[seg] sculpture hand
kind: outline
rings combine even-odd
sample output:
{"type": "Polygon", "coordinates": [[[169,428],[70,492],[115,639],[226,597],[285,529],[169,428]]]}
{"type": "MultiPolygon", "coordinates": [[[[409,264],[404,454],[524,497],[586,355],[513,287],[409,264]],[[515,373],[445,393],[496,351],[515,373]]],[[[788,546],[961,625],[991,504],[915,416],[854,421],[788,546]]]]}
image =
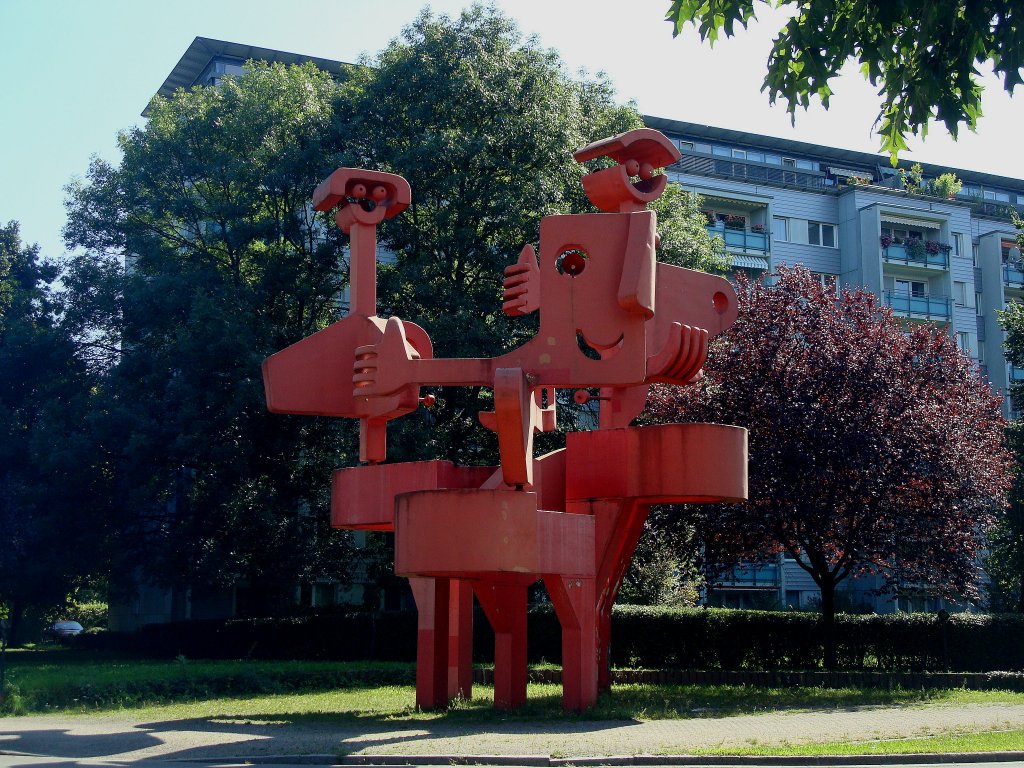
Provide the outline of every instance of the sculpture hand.
{"type": "Polygon", "coordinates": [[[390,395],[412,383],[412,361],[420,358],[419,354],[407,341],[402,321],[396,317],[392,317],[387,320],[383,336],[377,344],[365,345],[356,348],[353,369],[354,397],[370,397],[390,395]]]}
{"type": "Polygon", "coordinates": [[[522,316],[536,311],[540,305],[540,275],[536,254],[532,246],[528,244],[523,247],[517,263],[505,268],[503,286],[503,311],[510,316],[522,316]]]}

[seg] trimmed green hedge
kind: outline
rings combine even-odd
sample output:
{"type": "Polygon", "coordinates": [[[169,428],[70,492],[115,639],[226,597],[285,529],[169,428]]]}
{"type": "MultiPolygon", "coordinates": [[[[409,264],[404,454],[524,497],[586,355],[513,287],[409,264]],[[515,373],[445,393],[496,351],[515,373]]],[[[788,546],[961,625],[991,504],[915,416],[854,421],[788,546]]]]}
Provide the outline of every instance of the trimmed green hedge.
{"type": "MultiPolygon", "coordinates": [[[[823,654],[819,613],[616,606],[612,624],[611,655],[613,666],[662,669],[811,670],[822,668],[823,654]]],[[[79,647],[116,650],[152,657],[296,659],[407,661],[415,660],[416,618],[414,611],[375,614],[361,613],[318,615],[294,618],[183,622],[148,626],[136,633],[104,633],[83,635],[76,639],[79,647]]],[[[978,672],[1024,670],[1024,615],[953,614],[944,620],[933,614],[840,615],[835,619],[840,669],[854,670],[978,672]]],[[[529,613],[529,648],[531,661],[560,663],[560,627],[550,606],[534,606],[529,613]]],[[[493,659],[493,634],[479,610],[474,625],[474,660],[487,663],[493,659]]]]}

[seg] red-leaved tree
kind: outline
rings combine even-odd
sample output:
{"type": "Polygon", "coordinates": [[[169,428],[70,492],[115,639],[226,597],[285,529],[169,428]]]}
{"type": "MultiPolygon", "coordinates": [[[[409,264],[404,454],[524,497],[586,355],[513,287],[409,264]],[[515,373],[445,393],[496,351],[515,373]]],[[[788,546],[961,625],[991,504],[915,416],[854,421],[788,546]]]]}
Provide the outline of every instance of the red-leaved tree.
{"type": "Polygon", "coordinates": [[[844,292],[839,298],[805,268],[781,269],[773,285],[738,279],[740,313],[736,324],[710,348],[704,380],[686,389],[663,387],[653,391],[647,408],[657,421],[713,421],[749,428],[749,502],[736,505],[703,505],[690,511],[710,562],[763,561],[783,550],[807,571],[821,590],[826,665],[835,665],[834,620],[836,586],[847,578],[876,573],[888,591],[926,587],[939,596],[971,599],[978,595],[979,560],[988,530],[1005,501],[1012,477],[999,400],[946,332],[930,324],[901,323],[867,291],[844,292]]]}

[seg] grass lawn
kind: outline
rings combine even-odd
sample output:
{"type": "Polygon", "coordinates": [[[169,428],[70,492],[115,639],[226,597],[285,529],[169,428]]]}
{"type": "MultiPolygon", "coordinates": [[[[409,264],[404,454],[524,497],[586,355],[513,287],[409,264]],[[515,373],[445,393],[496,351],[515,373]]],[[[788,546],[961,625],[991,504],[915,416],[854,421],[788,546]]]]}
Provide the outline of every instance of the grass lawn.
{"type": "MultiPolygon", "coordinates": [[[[444,714],[415,712],[412,664],[267,661],[138,660],[60,649],[8,652],[7,678],[12,687],[0,710],[5,715],[50,712],[102,712],[123,709],[158,709],[161,718],[228,716],[247,717],[286,715],[320,718],[450,719],[459,723],[509,718],[509,713],[495,713],[490,704],[492,688],[475,685],[473,701],[456,703],[444,714]]],[[[771,711],[830,709],[867,705],[903,706],[1003,702],[1024,703],[1024,694],[998,691],[844,689],[632,684],[617,686],[601,699],[597,707],[577,717],[584,719],[649,719],[715,717],[771,711]]],[[[528,703],[511,717],[526,720],[562,717],[560,685],[536,684],[530,686],[528,703]]]]}
{"type": "Polygon", "coordinates": [[[973,733],[957,733],[931,737],[857,742],[833,742],[813,744],[760,746],[752,745],[745,747],[696,750],[697,754],[707,755],[780,756],[827,756],[950,753],[1024,751],[1024,730],[973,733]]]}

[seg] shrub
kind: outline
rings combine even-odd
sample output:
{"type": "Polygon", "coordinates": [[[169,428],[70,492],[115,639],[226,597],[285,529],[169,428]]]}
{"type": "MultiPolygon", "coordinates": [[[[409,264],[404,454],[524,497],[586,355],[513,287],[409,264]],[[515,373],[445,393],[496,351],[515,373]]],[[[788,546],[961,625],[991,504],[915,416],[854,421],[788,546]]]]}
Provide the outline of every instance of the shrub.
{"type": "MultiPolygon", "coordinates": [[[[621,605],[612,612],[611,661],[616,667],[757,670],[817,670],[824,666],[820,614],[796,611],[754,611],[621,605]]],[[[275,659],[415,661],[416,613],[406,611],[372,614],[364,612],[271,619],[184,622],[148,626],[136,633],[85,633],[74,639],[76,647],[125,652],[153,658],[275,659]]],[[[979,672],[1024,670],[1024,616],[1013,614],[955,614],[946,618],[934,614],[836,615],[838,667],[846,670],[979,672]]],[[[561,663],[561,632],[551,604],[532,606],[528,615],[529,661],[561,663]]],[[[493,662],[493,635],[481,611],[476,612],[474,624],[474,662],[493,662]]]]}

